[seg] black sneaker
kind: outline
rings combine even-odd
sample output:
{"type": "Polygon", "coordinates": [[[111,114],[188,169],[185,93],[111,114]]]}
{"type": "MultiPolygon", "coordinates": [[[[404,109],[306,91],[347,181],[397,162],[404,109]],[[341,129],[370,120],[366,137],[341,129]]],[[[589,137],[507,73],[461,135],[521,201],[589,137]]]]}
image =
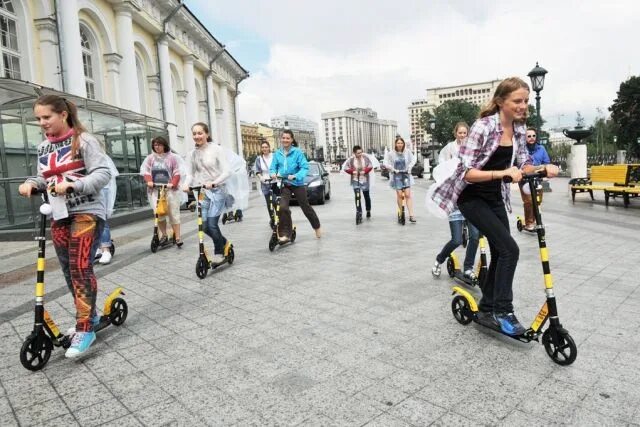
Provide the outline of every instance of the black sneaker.
{"type": "Polygon", "coordinates": [[[372,212],[368,211],[366,213],[366,218],[371,218],[371,213],[372,212]]]}
{"type": "Polygon", "coordinates": [[[167,236],[163,236],[159,241],[159,245],[162,246],[166,245],[168,244],[168,240],[167,236]]]}
{"type": "Polygon", "coordinates": [[[517,336],[522,335],[527,330],[522,326],[513,313],[494,313],[493,315],[494,319],[498,324],[503,333],[513,336],[517,336]]]}

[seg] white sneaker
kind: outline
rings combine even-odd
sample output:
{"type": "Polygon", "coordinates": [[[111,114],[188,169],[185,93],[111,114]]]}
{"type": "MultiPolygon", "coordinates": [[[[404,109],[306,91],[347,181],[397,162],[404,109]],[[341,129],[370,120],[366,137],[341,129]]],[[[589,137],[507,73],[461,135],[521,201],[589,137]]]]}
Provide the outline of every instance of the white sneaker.
{"type": "Polygon", "coordinates": [[[109,251],[104,251],[98,262],[101,264],[109,264],[112,258],[111,252],[109,251]]]}
{"type": "Polygon", "coordinates": [[[440,265],[436,260],[432,269],[432,275],[436,277],[439,277],[441,274],[441,269],[440,265]]]}
{"type": "Polygon", "coordinates": [[[210,262],[213,264],[221,264],[225,259],[225,257],[223,255],[219,254],[214,254],[211,259],[210,262]]]}

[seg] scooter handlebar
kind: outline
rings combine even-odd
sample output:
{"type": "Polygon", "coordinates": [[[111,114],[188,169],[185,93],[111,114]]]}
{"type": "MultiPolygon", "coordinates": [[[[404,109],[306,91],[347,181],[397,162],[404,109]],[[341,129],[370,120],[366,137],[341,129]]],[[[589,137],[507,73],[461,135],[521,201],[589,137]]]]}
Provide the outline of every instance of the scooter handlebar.
{"type": "MultiPolygon", "coordinates": [[[[203,185],[195,186],[190,186],[187,188],[191,191],[199,191],[203,189],[207,189],[206,188],[204,184],[203,185]]],[[[213,186],[210,188],[214,188],[217,186],[214,184],[210,184],[213,186]]]]}
{"type": "MultiPolygon", "coordinates": [[[[547,174],[546,168],[543,168],[538,170],[533,173],[527,174],[523,174],[522,176],[522,180],[526,181],[544,178],[548,175],[547,174]]],[[[511,176],[507,175],[502,178],[503,182],[507,183],[511,183],[513,180],[511,176]]]]}

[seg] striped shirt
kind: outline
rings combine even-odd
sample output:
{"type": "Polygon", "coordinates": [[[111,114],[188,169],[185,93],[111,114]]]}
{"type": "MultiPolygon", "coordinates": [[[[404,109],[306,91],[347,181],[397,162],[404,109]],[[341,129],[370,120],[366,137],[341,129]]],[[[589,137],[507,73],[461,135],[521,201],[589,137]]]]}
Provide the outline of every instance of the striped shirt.
{"type": "MultiPolygon", "coordinates": [[[[460,194],[469,183],[463,179],[469,169],[481,169],[495,152],[499,146],[503,131],[498,112],[496,114],[478,119],[471,128],[469,136],[461,145],[459,151],[460,162],[454,174],[440,183],[436,184],[437,188],[432,192],[432,199],[438,206],[448,214],[452,213],[456,208],[456,203],[460,194]]],[[[511,164],[516,164],[521,170],[524,166],[532,164],[531,159],[526,147],[526,129],[524,124],[514,124],[513,153],[511,164]]],[[[510,184],[502,183],[502,196],[508,211],[511,212],[510,197],[510,184]]]]}

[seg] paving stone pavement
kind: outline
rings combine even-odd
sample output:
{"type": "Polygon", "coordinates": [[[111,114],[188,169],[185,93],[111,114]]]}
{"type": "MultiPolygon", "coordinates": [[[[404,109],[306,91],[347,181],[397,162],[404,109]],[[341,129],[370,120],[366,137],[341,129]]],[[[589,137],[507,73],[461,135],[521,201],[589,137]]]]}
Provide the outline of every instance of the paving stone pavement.
{"type": "MultiPolygon", "coordinates": [[[[332,175],[332,201],[316,208],[325,234],[318,241],[298,208],[293,208],[299,239],[293,244],[268,252],[268,219],[260,197],[254,197],[243,222],[221,227],[236,247],[236,262],[211,272],[203,281],[194,276],[197,246],[193,214],[184,214],[184,249],[169,248],[154,255],[148,251],[152,221],[130,224],[113,231],[118,248],[112,266],[99,266],[99,304],[115,286],[124,286],[130,312],[124,326],[104,329],[87,356],[77,361],[66,360],[61,350],[55,349],[47,366],[35,374],[22,368],[18,355],[21,344],[33,326],[33,276],[17,276],[16,282],[2,284],[12,269],[32,266],[34,242],[15,244],[14,253],[2,244],[0,286],[0,421],[1,426],[106,425],[341,425],[396,426],[447,425],[640,425],[640,336],[640,247],[636,233],[640,226],[640,204],[634,201],[628,210],[618,201],[605,209],[602,194],[595,203],[579,196],[574,206],[567,193],[567,179],[554,180],[552,193],[545,194],[543,210],[560,318],[578,344],[578,359],[570,367],[555,366],[539,343],[522,344],[472,325],[460,326],[451,315],[450,279],[431,277],[430,269],[436,254],[449,236],[448,223],[427,216],[423,207],[427,183],[419,179],[415,189],[418,224],[401,227],[395,223],[394,195],[384,180],[378,180],[373,196],[373,219],[355,227],[352,197],[344,176],[332,175]]],[[[511,214],[513,232],[521,250],[514,288],[516,312],[524,324],[530,323],[545,298],[535,236],[517,233],[511,214]]],[[[73,306],[59,271],[47,272],[48,308],[63,327],[72,326],[73,306]]],[[[521,211],[518,193],[514,186],[514,210],[521,211]]]]}

